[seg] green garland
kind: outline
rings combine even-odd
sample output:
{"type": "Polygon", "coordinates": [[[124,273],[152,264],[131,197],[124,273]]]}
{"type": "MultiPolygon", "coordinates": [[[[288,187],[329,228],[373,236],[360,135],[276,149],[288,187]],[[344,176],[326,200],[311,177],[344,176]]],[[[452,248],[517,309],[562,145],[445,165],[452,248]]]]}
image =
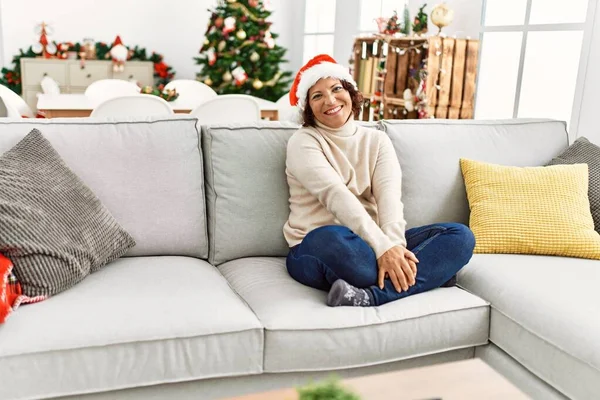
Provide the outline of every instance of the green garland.
{"type": "MultiPolygon", "coordinates": [[[[151,61],[154,65],[154,76],[157,80],[157,84],[160,90],[165,85],[174,78],[175,74],[171,66],[167,65],[163,60],[163,55],[153,52],[149,56],[144,48],[136,46],[133,48],[128,48],[131,51],[128,60],[145,61],[151,61]]],[[[20,49],[18,54],[13,57],[12,62],[14,66],[12,69],[4,67],[1,71],[0,83],[21,96],[22,90],[20,58],[34,58],[39,57],[39,54],[34,53],[31,46],[26,50],[20,49]]],[[[56,56],[51,58],[67,59],[67,52],[76,52],[78,60],[80,58],[79,53],[83,46],[79,43],[74,43],[70,42],[60,43],[53,42],[56,46],[58,50],[56,56]]],[[[107,60],[111,58],[109,52],[113,46],[103,42],[99,42],[95,44],[96,52],[96,59],[101,60],[107,60]]]]}

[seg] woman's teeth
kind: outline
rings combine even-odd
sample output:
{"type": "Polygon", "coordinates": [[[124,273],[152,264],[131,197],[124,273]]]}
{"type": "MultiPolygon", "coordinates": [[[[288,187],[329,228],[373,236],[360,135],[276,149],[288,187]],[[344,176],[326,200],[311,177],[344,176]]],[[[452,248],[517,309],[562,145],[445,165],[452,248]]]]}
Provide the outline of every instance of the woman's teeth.
{"type": "Polygon", "coordinates": [[[329,115],[333,114],[337,112],[341,109],[341,106],[339,106],[327,111],[326,110],[325,114],[329,115]]]}

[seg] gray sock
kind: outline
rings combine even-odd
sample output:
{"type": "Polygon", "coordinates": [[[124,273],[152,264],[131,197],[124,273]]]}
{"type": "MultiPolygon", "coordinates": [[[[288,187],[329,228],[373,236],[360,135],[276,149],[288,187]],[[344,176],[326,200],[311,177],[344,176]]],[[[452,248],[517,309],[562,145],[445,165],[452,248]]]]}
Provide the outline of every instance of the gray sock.
{"type": "Polygon", "coordinates": [[[327,299],[327,304],[332,307],[339,306],[369,306],[373,305],[370,293],[366,290],[357,288],[351,285],[342,279],[339,279],[335,281],[330,290],[327,299]]]}

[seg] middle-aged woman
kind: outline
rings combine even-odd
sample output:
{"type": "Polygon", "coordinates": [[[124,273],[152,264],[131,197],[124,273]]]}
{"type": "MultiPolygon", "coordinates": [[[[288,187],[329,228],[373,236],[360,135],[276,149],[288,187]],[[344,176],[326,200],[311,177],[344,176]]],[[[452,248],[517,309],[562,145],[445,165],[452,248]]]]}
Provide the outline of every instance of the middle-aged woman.
{"type": "Polygon", "coordinates": [[[290,249],[286,262],[288,272],[297,282],[328,292],[327,304],[331,306],[375,306],[435,288],[454,285],[456,273],[472,258],[475,241],[469,227],[456,223],[438,223],[406,230],[401,197],[401,169],[391,141],[384,132],[357,125],[352,115],[358,115],[362,104],[362,96],[348,70],[327,55],[318,55],[302,67],[296,76],[290,94],[290,102],[301,112],[303,125],[289,140],[287,148],[286,172],[290,193],[290,214],[283,230],[290,249]]]}

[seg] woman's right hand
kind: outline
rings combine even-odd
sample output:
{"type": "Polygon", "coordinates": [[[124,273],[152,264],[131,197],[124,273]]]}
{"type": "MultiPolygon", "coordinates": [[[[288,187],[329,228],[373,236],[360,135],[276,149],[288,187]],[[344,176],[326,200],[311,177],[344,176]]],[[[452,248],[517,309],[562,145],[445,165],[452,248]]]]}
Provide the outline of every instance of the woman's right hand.
{"type": "Polygon", "coordinates": [[[384,286],[384,280],[386,276],[390,278],[397,292],[406,291],[409,287],[414,285],[417,271],[416,265],[419,261],[413,253],[407,249],[401,246],[396,246],[390,249],[377,259],[378,267],[378,284],[381,290],[384,286]]]}

